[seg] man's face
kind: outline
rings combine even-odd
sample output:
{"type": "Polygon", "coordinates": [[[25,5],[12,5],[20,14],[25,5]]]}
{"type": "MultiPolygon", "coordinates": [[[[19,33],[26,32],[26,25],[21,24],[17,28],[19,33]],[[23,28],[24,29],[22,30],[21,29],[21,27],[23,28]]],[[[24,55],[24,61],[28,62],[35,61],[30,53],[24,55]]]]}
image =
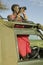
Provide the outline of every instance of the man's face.
{"type": "Polygon", "coordinates": [[[19,6],[15,6],[14,9],[18,14],[19,11],[19,6]]]}

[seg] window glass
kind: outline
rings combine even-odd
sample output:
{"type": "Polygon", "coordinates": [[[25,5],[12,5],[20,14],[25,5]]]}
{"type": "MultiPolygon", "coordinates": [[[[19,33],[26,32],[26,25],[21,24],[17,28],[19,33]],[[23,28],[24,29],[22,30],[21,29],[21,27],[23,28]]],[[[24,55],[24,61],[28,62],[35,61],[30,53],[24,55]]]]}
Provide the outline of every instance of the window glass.
{"type": "Polygon", "coordinates": [[[29,38],[31,40],[41,40],[41,38],[39,36],[35,35],[30,35],[29,38]]]}

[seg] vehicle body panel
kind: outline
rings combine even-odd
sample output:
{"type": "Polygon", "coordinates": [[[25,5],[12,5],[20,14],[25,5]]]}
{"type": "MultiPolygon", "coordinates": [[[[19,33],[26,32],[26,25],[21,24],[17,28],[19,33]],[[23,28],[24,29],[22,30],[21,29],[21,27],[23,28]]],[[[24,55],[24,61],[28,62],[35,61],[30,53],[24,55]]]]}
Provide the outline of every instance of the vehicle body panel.
{"type": "MultiPolygon", "coordinates": [[[[13,22],[8,22],[1,20],[0,21],[0,65],[43,65],[43,59],[39,59],[37,60],[38,59],[34,60],[23,61],[19,61],[19,57],[17,56],[19,56],[17,42],[17,35],[21,35],[19,34],[24,35],[22,34],[28,35],[32,34],[35,35],[36,34],[37,36],[38,32],[37,33],[36,28],[32,29],[34,28],[30,29],[32,28],[28,29],[30,28],[25,28],[17,29],[19,28],[14,28],[15,23],[13,22]]],[[[36,46],[43,47],[43,40],[39,41],[40,40],[34,41],[36,40],[32,41],[34,40],[29,41],[32,43],[30,44],[34,46],[35,45],[36,46]],[[34,43],[33,44],[33,42],[34,42],[34,43]],[[37,45],[37,43],[38,43],[38,44],[37,45]],[[40,44],[40,45],[39,46],[39,44],[40,44]]],[[[26,24],[23,23],[23,25],[30,25],[28,24],[24,23],[26,24]]],[[[21,25],[22,23],[18,23],[21,25]]],[[[17,23],[16,22],[16,24],[17,24],[17,23]]],[[[33,26],[34,26],[34,25],[33,24],[33,26]]]]}

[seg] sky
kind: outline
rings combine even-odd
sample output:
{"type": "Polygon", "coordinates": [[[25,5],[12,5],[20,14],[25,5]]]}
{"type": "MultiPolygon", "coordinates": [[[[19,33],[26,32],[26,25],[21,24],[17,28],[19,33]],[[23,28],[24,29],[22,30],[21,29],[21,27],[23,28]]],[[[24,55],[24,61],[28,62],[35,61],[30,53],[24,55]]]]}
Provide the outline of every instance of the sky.
{"type": "Polygon", "coordinates": [[[28,18],[28,20],[32,21],[36,23],[39,23],[43,25],[43,0],[1,0],[3,3],[4,4],[9,8],[9,10],[3,11],[0,10],[0,15],[4,18],[8,18],[6,17],[10,14],[12,14],[11,7],[13,4],[19,4],[21,8],[21,6],[26,6],[27,10],[26,9],[26,14],[28,18]]]}

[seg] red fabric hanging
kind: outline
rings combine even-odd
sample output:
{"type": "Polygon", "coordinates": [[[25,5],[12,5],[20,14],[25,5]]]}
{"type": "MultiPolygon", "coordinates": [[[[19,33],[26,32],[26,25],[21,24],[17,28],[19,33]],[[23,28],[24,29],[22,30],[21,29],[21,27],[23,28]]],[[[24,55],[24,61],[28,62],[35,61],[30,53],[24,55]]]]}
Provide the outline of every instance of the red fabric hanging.
{"type": "Polygon", "coordinates": [[[18,47],[20,55],[23,57],[30,53],[31,53],[30,42],[28,38],[28,35],[19,35],[21,36],[17,36],[18,43],[18,47]]]}

